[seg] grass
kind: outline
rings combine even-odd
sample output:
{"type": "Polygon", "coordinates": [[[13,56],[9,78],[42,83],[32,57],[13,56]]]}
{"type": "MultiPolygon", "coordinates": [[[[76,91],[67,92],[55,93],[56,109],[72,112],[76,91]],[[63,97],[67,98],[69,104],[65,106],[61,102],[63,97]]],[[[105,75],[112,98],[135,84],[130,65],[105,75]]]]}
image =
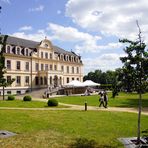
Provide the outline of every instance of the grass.
{"type": "MultiPolygon", "coordinates": [[[[6,130],[14,132],[19,135],[5,139],[0,139],[1,148],[9,147],[16,148],[22,147],[37,148],[41,147],[62,148],[70,147],[70,144],[77,138],[83,137],[89,139],[94,139],[100,147],[98,148],[111,147],[109,148],[124,147],[118,142],[117,138],[122,137],[131,137],[136,136],[137,132],[136,127],[137,129],[137,114],[131,113],[108,112],[98,111],[100,112],[94,111],[46,111],[26,111],[4,110],[0,110],[0,119],[1,117],[0,124],[1,130],[6,130]]],[[[148,120],[147,116],[142,115],[141,123],[141,129],[147,129],[148,120]]]]}
{"type": "MultiPolygon", "coordinates": [[[[109,99],[109,103],[108,101],[109,106],[114,107],[137,107],[138,105],[138,94],[134,93],[119,93],[119,95],[115,98],[111,98],[111,93],[108,94],[109,99]]],[[[55,98],[60,102],[69,104],[84,105],[85,101],[87,101],[87,104],[91,106],[98,106],[99,104],[99,95],[95,95],[91,96],[68,96],[59,98],[55,98]]],[[[142,106],[144,107],[148,107],[148,93],[146,93],[142,95],[142,106]]]]}
{"type": "MultiPolygon", "coordinates": [[[[29,101],[15,100],[11,101],[5,100],[0,100],[0,107],[11,107],[26,108],[45,108],[46,107],[47,109],[48,105],[47,107],[47,102],[33,101],[29,101]]],[[[59,105],[56,107],[59,108],[65,107],[67,106],[59,105]]]]}

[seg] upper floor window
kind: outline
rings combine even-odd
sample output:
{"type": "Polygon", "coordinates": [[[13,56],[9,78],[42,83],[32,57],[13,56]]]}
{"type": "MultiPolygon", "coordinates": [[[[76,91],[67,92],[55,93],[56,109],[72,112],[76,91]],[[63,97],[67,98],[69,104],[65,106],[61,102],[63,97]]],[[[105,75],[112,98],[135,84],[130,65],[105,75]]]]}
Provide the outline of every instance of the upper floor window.
{"type": "Polygon", "coordinates": [[[46,51],[45,56],[45,58],[48,59],[48,53],[46,51]]]}
{"type": "Polygon", "coordinates": [[[52,64],[50,64],[50,70],[54,69],[52,68],[52,64]]]}
{"type": "Polygon", "coordinates": [[[79,73],[79,67],[77,67],[77,73],[79,73]]]}
{"type": "Polygon", "coordinates": [[[21,62],[20,61],[16,61],[16,69],[19,70],[21,69],[21,62]]]}
{"type": "Polygon", "coordinates": [[[25,70],[29,71],[29,62],[26,62],[25,69],[25,70]]]}
{"type": "Polygon", "coordinates": [[[41,69],[43,72],[44,68],[44,64],[41,64],[41,69]]]}
{"type": "Polygon", "coordinates": [[[50,53],[50,59],[52,59],[52,53],[50,53]]]}
{"type": "Polygon", "coordinates": [[[69,66],[67,66],[67,73],[69,73],[69,66]]]}
{"type": "Polygon", "coordinates": [[[54,70],[57,70],[57,65],[54,65],[54,70]]]}
{"type": "Polygon", "coordinates": [[[64,71],[64,66],[62,64],[61,69],[61,71],[64,71]]]}
{"type": "Polygon", "coordinates": [[[11,47],[9,46],[7,46],[7,53],[11,53],[11,47]]]}
{"type": "Polygon", "coordinates": [[[48,68],[48,64],[45,64],[45,69],[47,72],[48,68]]]}
{"type": "Polygon", "coordinates": [[[43,52],[41,52],[41,58],[43,58],[43,52]]]}
{"type": "Polygon", "coordinates": [[[39,69],[39,64],[37,62],[35,67],[36,69],[37,72],[39,69]]]}
{"type": "Polygon", "coordinates": [[[11,69],[11,61],[9,60],[7,60],[7,69],[11,69]]]}
{"type": "Polygon", "coordinates": [[[74,73],[74,67],[72,67],[72,73],[74,73]]]}

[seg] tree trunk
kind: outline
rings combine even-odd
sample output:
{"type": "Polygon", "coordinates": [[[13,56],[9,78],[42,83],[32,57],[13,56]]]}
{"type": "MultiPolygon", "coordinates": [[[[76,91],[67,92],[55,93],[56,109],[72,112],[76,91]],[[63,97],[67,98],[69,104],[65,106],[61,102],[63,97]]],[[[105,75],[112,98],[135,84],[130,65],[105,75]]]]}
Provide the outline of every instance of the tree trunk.
{"type": "Polygon", "coordinates": [[[5,92],[4,85],[3,88],[3,100],[5,100],[5,95],[4,97],[5,92]]]}

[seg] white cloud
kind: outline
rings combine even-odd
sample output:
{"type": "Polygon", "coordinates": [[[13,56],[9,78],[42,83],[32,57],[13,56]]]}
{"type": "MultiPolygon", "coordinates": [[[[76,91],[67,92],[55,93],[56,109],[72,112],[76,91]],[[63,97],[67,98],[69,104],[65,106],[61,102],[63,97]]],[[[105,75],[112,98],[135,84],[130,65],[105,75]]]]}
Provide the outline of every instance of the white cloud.
{"type": "Polygon", "coordinates": [[[61,41],[72,42],[78,44],[75,47],[76,51],[80,53],[81,52],[99,52],[96,50],[100,50],[99,45],[98,47],[97,42],[102,38],[99,36],[94,36],[90,34],[82,32],[81,33],[78,29],[71,27],[66,27],[59,25],[51,23],[49,23],[48,26],[47,30],[50,30],[52,33],[52,39],[56,39],[61,41]]]}
{"type": "Polygon", "coordinates": [[[45,38],[46,36],[49,40],[50,38],[51,37],[47,35],[44,30],[39,30],[35,33],[31,34],[27,34],[24,32],[16,32],[10,35],[17,37],[26,39],[35,41],[39,41],[39,42],[45,38]]]}
{"type": "Polygon", "coordinates": [[[61,14],[61,11],[59,10],[57,10],[57,14],[61,14]]]}
{"type": "Polygon", "coordinates": [[[125,55],[113,53],[107,53],[109,54],[104,54],[96,57],[92,59],[93,58],[84,58],[83,61],[84,65],[84,69],[85,73],[87,73],[91,71],[93,71],[97,69],[101,69],[102,71],[111,70],[115,70],[117,68],[121,67],[122,65],[121,61],[119,59],[120,57],[125,56],[125,55]]]}
{"type": "Polygon", "coordinates": [[[23,26],[18,29],[21,31],[23,31],[32,30],[32,26],[23,26]]]}
{"type": "Polygon", "coordinates": [[[148,11],[148,1],[146,0],[117,0],[69,0],[66,5],[66,16],[71,17],[73,21],[74,22],[83,28],[84,28],[95,31],[101,31],[103,34],[108,35],[114,35],[119,37],[122,38],[122,37],[127,38],[135,38],[137,34],[137,31],[136,20],[139,20],[139,23],[143,32],[143,34],[147,39],[148,37],[148,25],[147,27],[148,21],[148,17],[147,19],[148,11]]]}
{"type": "Polygon", "coordinates": [[[29,12],[36,12],[39,11],[37,12],[41,11],[40,12],[44,10],[44,6],[42,5],[37,6],[39,7],[33,8],[29,8],[29,12]]]}

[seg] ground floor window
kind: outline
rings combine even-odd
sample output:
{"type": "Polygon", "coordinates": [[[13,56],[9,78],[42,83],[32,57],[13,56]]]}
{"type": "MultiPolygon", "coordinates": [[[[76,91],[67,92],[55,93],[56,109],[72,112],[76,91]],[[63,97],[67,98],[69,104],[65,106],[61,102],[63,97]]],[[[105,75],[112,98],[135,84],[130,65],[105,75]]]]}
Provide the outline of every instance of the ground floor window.
{"type": "Polygon", "coordinates": [[[7,95],[8,93],[10,96],[11,92],[12,91],[7,91],[7,95]]]}
{"type": "Polygon", "coordinates": [[[35,77],[35,85],[39,85],[39,78],[37,77],[35,77]]]}
{"type": "Polygon", "coordinates": [[[16,91],[16,94],[21,94],[21,91],[16,91]]]}
{"type": "Polygon", "coordinates": [[[21,85],[21,77],[20,76],[16,76],[16,85],[19,86],[21,85]]]}
{"type": "Polygon", "coordinates": [[[25,76],[25,85],[27,85],[28,87],[29,83],[29,76],[25,76]]]}
{"type": "Polygon", "coordinates": [[[67,83],[69,83],[69,78],[67,78],[67,83]]]}
{"type": "Polygon", "coordinates": [[[44,77],[44,85],[47,85],[47,77],[44,77]]]}

